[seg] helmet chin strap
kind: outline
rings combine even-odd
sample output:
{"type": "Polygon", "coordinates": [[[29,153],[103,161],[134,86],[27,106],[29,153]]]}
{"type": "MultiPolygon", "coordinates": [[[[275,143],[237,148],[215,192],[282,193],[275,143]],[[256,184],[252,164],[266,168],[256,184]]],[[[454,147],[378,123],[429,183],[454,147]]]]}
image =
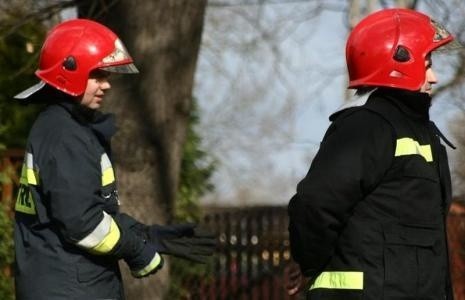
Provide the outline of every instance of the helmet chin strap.
{"type": "Polygon", "coordinates": [[[456,149],[456,146],[449,141],[442,133],[435,124],[434,122],[430,122],[431,128],[432,128],[434,133],[442,139],[447,145],[453,149],[456,149]]]}

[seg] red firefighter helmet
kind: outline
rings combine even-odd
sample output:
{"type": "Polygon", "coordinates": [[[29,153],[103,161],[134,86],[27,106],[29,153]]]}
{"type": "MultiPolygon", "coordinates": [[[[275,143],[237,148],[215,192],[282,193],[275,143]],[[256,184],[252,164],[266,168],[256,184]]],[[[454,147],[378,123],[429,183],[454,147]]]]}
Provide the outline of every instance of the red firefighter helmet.
{"type": "Polygon", "coordinates": [[[420,90],[425,80],[425,58],[432,51],[453,41],[453,36],[442,26],[424,14],[410,9],[386,9],[370,14],[358,23],[349,35],[346,46],[346,59],[349,75],[349,88],[372,87],[381,86],[399,88],[414,91],[420,90]]]}
{"type": "Polygon", "coordinates": [[[15,96],[15,98],[26,98],[43,87],[46,83],[70,95],[75,96],[83,94],[86,87],[90,72],[96,69],[103,69],[111,72],[126,73],[138,73],[137,68],[133,65],[133,60],[116,34],[102,24],[86,19],[72,19],[61,23],[54,27],[48,34],[41,50],[39,62],[39,67],[35,74],[41,79],[40,83],[15,96]]]}

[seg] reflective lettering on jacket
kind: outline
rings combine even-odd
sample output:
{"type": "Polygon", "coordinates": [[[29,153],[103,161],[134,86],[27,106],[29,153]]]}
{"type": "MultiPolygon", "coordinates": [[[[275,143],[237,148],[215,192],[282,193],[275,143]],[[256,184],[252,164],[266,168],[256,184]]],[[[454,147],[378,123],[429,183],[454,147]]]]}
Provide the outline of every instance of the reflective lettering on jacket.
{"type": "Polygon", "coordinates": [[[403,138],[397,139],[396,144],[395,157],[407,155],[419,155],[423,157],[428,163],[433,161],[432,153],[430,145],[421,145],[415,140],[411,138],[405,137],[403,138]]]}
{"type": "Polygon", "coordinates": [[[19,189],[15,205],[15,210],[26,214],[35,215],[36,211],[34,202],[29,186],[32,185],[36,186],[39,182],[39,178],[38,173],[34,168],[33,155],[30,153],[26,153],[21,172],[20,183],[19,189]]]}
{"type": "Polygon", "coordinates": [[[327,271],[321,273],[316,279],[309,289],[310,290],[321,288],[330,289],[344,289],[359,290],[363,290],[363,272],[355,272],[331,271],[327,271]]]}

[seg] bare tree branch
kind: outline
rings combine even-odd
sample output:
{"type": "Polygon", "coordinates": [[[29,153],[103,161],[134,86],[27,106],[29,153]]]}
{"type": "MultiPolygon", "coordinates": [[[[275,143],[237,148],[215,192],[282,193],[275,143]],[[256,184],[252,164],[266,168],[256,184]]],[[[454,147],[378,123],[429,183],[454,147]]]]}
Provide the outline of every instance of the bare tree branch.
{"type": "MultiPolygon", "coordinates": [[[[4,38],[8,36],[17,31],[20,27],[29,22],[33,21],[43,21],[50,20],[54,16],[60,14],[58,13],[67,8],[76,6],[77,0],[64,0],[62,1],[54,2],[41,6],[37,5],[33,6],[33,11],[29,13],[18,19],[18,21],[14,24],[8,24],[8,27],[2,26],[0,28],[0,38],[4,38]]],[[[16,9],[10,5],[2,3],[3,4],[1,8],[3,10],[3,14],[7,16],[10,15],[16,15],[17,13],[16,9]]]]}
{"type": "Polygon", "coordinates": [[[465,78],[465,68],[462,66],[465,66],[465,53],[464,51],[460,51],[458,55],[458,61],[456,64],[455,72],[450,81],[443,85],[438,87],[435,91],[434,95],[439,95],[445,92],[447,92],[455,88],[459,87],[464,84],[465,78]]]}
{"type": "Polygon", "coordinates": [[[321,0],[257,0],[236,0],[224,1],[218,0],[214,1],[210,0],[208,4],[209,7],[214,8],[234,7],[249,6],[275,5],[288,4],[296,4],[300,3],[305,4],[315,3],[318,4],[319,8],[326,10],[341,11],[341,4],[345,6],[345,3],[338,1],[333,2],[321,0]]]}

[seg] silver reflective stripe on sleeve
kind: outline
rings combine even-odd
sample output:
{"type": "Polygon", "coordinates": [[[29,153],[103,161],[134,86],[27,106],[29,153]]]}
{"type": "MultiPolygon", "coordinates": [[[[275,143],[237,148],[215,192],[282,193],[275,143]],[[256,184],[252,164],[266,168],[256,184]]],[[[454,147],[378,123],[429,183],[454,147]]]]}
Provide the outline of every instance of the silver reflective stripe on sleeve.
{"type": "Polygon", "coordinates": [[[76,244],[86,249],[90,252],[97,254],[105,254],[111,251],[120,239],[120,233],[119,229],[117,225],[111,216],[105,212],[103,212],[103,218],[101,221],[94,229],[91,233],[76,244]]]}

